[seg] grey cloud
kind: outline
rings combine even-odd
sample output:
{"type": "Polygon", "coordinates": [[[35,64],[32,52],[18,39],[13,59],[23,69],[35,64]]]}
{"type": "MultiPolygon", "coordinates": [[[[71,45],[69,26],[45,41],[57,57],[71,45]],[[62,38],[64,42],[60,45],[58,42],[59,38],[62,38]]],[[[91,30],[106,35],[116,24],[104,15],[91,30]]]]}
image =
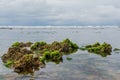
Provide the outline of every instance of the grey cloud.
{"type": "Polygon", "coordinates": [[[82,0],[0,0],[0,25],[120,25],[119,20],[120,22],[120,9],[119,0],[82,0]]]}

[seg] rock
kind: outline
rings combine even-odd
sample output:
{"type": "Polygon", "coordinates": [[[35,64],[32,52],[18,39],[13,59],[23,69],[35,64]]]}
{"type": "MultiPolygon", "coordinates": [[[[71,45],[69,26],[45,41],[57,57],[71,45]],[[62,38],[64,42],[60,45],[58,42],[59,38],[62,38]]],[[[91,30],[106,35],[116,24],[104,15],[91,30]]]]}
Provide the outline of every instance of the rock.
{"type": "Polygon", "coordinates": [[[88,52],[97,54],[103,56],[101,57],[106,57],[107,55],[111,55],[112,50],[112,46],[110,44],[103,42],[105,43],[101,44],[99,42],[95,42],[97,43],[90,45],[86,45],[83,49],[83,47],[79,49],[83,50],[87,50],[88,52]]]}

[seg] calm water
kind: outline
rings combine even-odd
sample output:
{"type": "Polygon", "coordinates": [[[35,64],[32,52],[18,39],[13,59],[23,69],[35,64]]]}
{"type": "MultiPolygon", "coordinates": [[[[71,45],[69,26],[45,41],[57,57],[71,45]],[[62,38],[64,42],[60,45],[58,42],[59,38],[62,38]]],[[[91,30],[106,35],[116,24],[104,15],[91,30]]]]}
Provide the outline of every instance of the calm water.
{"type": "MultiPolygon", "coordinates": [[[[51,63],[46,63],[46,68],[41,69],[41,70],[36,72],[34,76],[34,79],[37,80],[79,80],[119,80],[120,78],[120,54],[112,52],[112,55],[108,56],[105,58],[95,54],[91,54],[85,51],[80,51],[79,49],[76,53],[69,55],[63,56],[63,63],[61,63],[57,65],[55,63],[49,62],[51,63]],[[72,58],[70,61],[66,60],[67,57],[72,58]]],[[[22,42],[33,41],[31,42],[41,41],[45,41],[49,43],[53,42],[54,41],[60,41],[66,38],[68,38],[72,41],[76,43],[80,46],[82,46],[88,44],[92,44],[98,41],[102,43],[102,42],[106,42],[111,44],[113,47],[114,48],[120,48],[120,28],[86,28],[62,29],[48,28],[44,29],[40,28],[41,29],[0,29],[0,35],[1,33],[0,40],[0,56],[2,56],[7,50],[11,44],[17,41],[22,42]]],[[[4,67],[2,62],[0,59],[0,80],[29,80],[30,78],[30,76],[22,76],[16,74],[18,73],[14,73],[11,69],[4,67]]]]}

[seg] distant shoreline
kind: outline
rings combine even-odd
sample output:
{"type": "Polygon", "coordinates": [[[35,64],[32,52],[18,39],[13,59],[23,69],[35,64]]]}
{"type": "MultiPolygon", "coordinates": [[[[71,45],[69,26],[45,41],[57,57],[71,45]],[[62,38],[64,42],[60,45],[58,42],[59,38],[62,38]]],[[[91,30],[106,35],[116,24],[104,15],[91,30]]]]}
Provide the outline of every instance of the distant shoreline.
{"type": "Polygon", "coordinates": [[[48,28],[52,29],[56,28],[57,29],[67,29],[65,28],[69,29],[67,28],[72,29],[74,29],[79,28],[77,29],[82,28],[120,28],[119,26],[0,26],[0,29],[29,29],[27,28],[34,29],[40,29],[38,28],[43,29],[50,29],[48,28]]]}

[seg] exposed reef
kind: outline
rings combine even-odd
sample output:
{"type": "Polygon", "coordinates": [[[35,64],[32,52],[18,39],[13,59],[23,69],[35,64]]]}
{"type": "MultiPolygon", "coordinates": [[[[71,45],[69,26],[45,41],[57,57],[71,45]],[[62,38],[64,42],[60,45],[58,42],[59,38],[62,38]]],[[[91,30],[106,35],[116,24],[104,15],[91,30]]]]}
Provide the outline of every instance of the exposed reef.
{"type": "MultiPolygon", "coordinates": [[[[80,47],[80,49],[76,43],[74,43],[68,39],[66,39],[60,42],[56,41],[55,41],[50,44],[47,43],[42,41],[43,42],[34,42],[36,43],[29,42],[25,43],[21,42],[16,42],[11,45],[8,50],[7,53],[6,53],[2,56],[2,60],[5,66],[12,69],[19,74],[21,74],[25,75],[29,74],[33,75],[35,71],[39,70],[40,69],[45,67],[47,62],[53,62],[57,64],[58,64],[63,61],[63,55],[67,55],[71,54],[75,52],[79,49],[83,50],[87,50],[88,52],[97,54],[103,56],[101,57],[106,57],[107,55],[111,55],[112,50],[112,46],[110,44],[103,42],[105,43],[101,44],[99,42],[95,42],[97,43],[91,45],[87,45],[83,47],[80,47]]],[[[66,59],[68,60],[72,60],[72,58],[67,57],[66,59]]],[[[116,48],[115,50],[120,50],[116,48]]]]}
{"type": "Polygon", "coordinates": [[[46,62],[55,62],[57,64],[63,61],[62,56],[65,54],[70,54],[78,50],[78,45],[72,42],[68,39],[66,39],[61,42],[54,41],[53,43],[49,44],[48,44],[45,42],[34,42],[36,43],[29,42],[25,43],[21,42],[16,42],[11,45],[8,50],[7,53],[2,56],[2,60],[6,67],[14,69],[14,71],[18,73],[19,74],[25,74],[23,75],[30,74],[34,74],[34,71],[39,70],[41,68],[45,67],[46,62]]]}
{"type": "Polygon", "coordinates": [[[87,50],[88,52],[97,54],[103,56],[101,57],[106,57],[107,55],[111,55],[112,50],[112,46],[110,44],[103,42],[105,43],[101,44],[99,42],[95,42],[97,43],[91,45],[87,45],[83,47],[79,48],[82,50],[87,50]]]}

